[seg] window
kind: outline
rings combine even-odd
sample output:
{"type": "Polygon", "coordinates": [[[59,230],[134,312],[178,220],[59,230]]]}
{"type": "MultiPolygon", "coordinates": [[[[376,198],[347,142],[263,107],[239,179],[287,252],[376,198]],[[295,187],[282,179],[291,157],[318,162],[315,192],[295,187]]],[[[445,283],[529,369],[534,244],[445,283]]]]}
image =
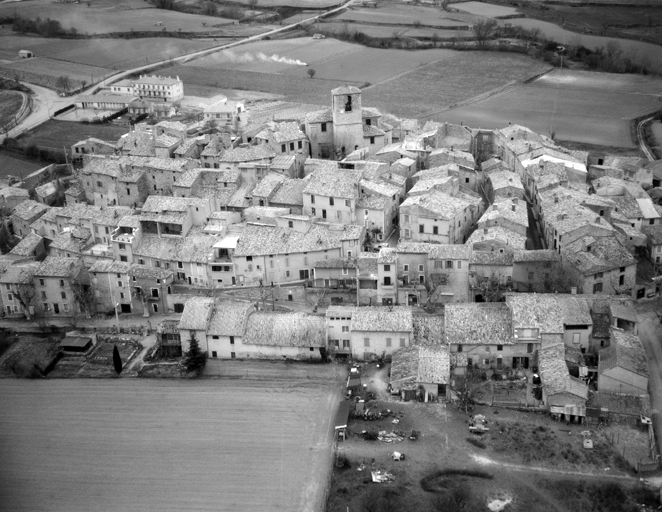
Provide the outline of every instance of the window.
{"type": "Polygon", "coordinates": [[[49,303],[43,303],[42,305],[42,309],[45,311],[50,311],[50,307],[49,303]]]}
{"type": "Polygon", "coordinates": [[[408,270],[409,272],[409,266],[408,264],[404,264],[403,267],[403,271],[407,272],[408,270]]]}
{"type": "Polygon", "coordinates": [[[364,337],[364,347],[370,347],[370,340],[367,336],[365,339],[364,337]]]}
{"type": "Polygon", "coordinates": [[[405,238],[410,238],[411,236],[411,230],[409,228],[405,228],[404,232],[405,234],[405,238]]]}
{"type": "Polygon", "coordinates": [[[400,347],[405,347],[405,339],[406,338],[402,337],[400,339],[400,347]]]}
{"type": "Polygon", "coordinates": [[[12,293],[8,293],[7,295],[8,301],[13,301],[13,297],[12,293]]]}
{"type": "Polygon", "coordinates": [[[311,202],[311,204],[315,204],[315,196],[311,194],[310,198],[311,202]]]}
{"type": "MultiPolygon", "coordinates": [[[[246,256],[246,261],[249,262],[247,261],[252,261],[252,256],[246,256]]],[[[181,268],[180,266],[179,268],[181,268]]],[[[179,266],[179,263],[178,264],[179,266]]]]}
{"type": "Polygon", "coordinates": [[[322,216],[324,219],[327,218],[326,210],[324,208],[322,211],[322,216]]]}
{"type": "Polygon", "coordinates": [[[438,226],[434,225],[436,226],[433,226],[433,234],[439,234],[438,231],[438,226]]]}
{"type": "Polygon", "coordinates": [[[348,199],[345,200],[345,205],[346,207],[350,207],[350,200],[348,199]]]}
{"type": "Polygon", "coordinates": [[[59,281],[60,287],[64,287],[65,285],[65,284],[64,280],[61,280],[59,281]]]}
{"type": "Polygon", "coordinates": [[[625,272],[626,267],[620,267],[620,272],[625,272]]]}
{"type": "Polygon", "coordinates": [[[384,283],[382,283],[386,286],[390,286],[392,284],[391,282],[391,278],[389,276],[385,276],[387,277],[384,277],[384,283]]]}
{"type": "Polygon", "coordinates": [[[385,272],[389,272],[390,270],[390,266],[389,264],[385,264],[384,266],[384,270],[385,272]]]}
{"type": "Polygon", "coordinates": [[[497,351],[502,351],[503,349],[503,345],[497,345],[497,351]]]}
{"type": "Polygon", "coordinates": [[[348,275],[348,270],[347,268],[343,268],[342,271],[342,275],[348,275]]]}
{"type": "Polygon", "coordinates": [[[287,147],[286,144],[282,144],[281,147],[281,152],[284,153],[287,151],[287,147]]]}
{"type": "Polygon", "coordinates": [[[154,298],[158,298],[159,296],[159,289],[157,288],[151,288],[151,297],[154,298]]]}
{"type": "Polygon", "coordinates": [[[61,292],[61,298],[66,300],[67,299],[66,292],[61,292]]]}
{"type": "Polygon", "coordinates": [[[65,303],[64,305],[63,303],[63,308],[65,312],[68,312],[69,310],[69,305],[65,303]]]}
{"type": "Polygon", "coordinates": [[[329,204],[330,206],[334,206],[334,199],[333,197],[329,197],[329,204]]]}
{"type": "Polygon", "coordinates": [[[46,299],[47,297],[46,298],[46,293],[45,291],[41,291],[41,297],[42,299],[46,299]]]}
{"type": "Polygon", "coordinates": [[[602,272],[601,272],[594,274],[594,279],[602,279],[604,275],[602,272]]]}
{"type": "Polygon", "coordinates": [[[316,209],[314,208],[311,209],[311,213],[314,217],[316,214],[316,209]]]}
{"type": "Polygon", "coordinates": [[[349,332],[349,326],[342,326],[342,332],[349,332]]]}
{"type": "Polygon", "coordinates": [[[298,149],[302,149],[303,144],[301,140],[299,140],[298,143],[298,149]]]}
{"type": "Polygon", "coordinates": [[[348,340],[343,340],[343,349],[349,349],[350,347],[350,341],[348,340]]]}
{"type": "Polygon", "coordinates": [[[235,344],[235,340],[234,336],[230,336],[229,339],[230,337],[230,344],[233,345],[235,344]]]}
{"type": "Polygon", "coordinates": [[[448,269],[453,269],[453,260],[447,260],[445,264],[445,268],[448,269]]]}
{"type": "Polygon", "coordinates": [[[418,265],[418,270],[419,272],[423,272],[424,268],[425,267],[421,264],[418,265]]]}
{"type": "Polygon", "coordinates": [[[463,351],[463,347],[462,344],[458,344],[457,351],[457,352],[461,352],[463,351]]]}
{"type": "Polygon", "coordinates": [[[386,347],[391,347],[392,345],[392,339],[389,337],[387,337],[386,340],[386,347]]]}
{"type": "Polygon", "coordinates": [[[375,138],[374,136],[370,136],[370,144],[373,145],[375,144],[375,138]]]}
{"type": "Polygon", "coordinates": [[[419,282],[420,284],[424,284],[425,280],[425,279],[424,275],[419,275],[419,282]]]}
{"type": "Polygon", "coordinates": [[[404,215],[403,216],[403,222],[405,223],[409,223],[410,221],[410,215],[406,214],[404,215]]]}
{"type": "Polygon", "coordinates": [[[593,287],[593,293],[597,293],[602,292],[603,286],[603,284],[601,283],[595,283],[593,287]]]}
{"type": "MultiPolygon", "coordinates": [[[[217,358],[217,351],[212,351],[212,356],[213,358],[217,358]]],[[[214,338],[217,338],[215,335],[214,338]]]]}
{"type": "Polygon", "coordinates": [[[527,353],[533,353],[533,343],[528,343],[527,346],[527,353]]]}
{"type": "Polygon", "coordinates": [[[424,225],[420,224],[419,227],[419,233],[424,233],[424,225]]]}
{"type": "Polygon", "coordinates": [[[352,112],[352,97],[353,96],[349,95],[347,96],[347,100],[344,108],[345,112],[352,112]]]}
{"type": "Polygon", "coordinates": [[[622,275],[619,278],[619,286],[623,286],[624,284],[624,277],[626,276],[622,275]]]}
{"type": "Polygon", "coordinates": [[[288,221],[288,226],[289,228],[293,228],[293,221],[288,221]]]}
{"type": "Polygon", "coordinates": [[[462,261],[457,261],[457,269],[461,269],[462,267],[462,261]]]}
{"type": "Polygon", "coordinates": [[[97,187],[102,187],[103,185],[101,181],[97,181],[97,187]]]}
{"type": "Polygon", "coordinates": [[[119,288],[123,288],[123,282],[121,281],[117,281],[117,285],[119,288]]]}
{"type": "Polygon", "coordinates": [[[321,123],[321,132],[325,132],[327,131],[327,127],[326,123],[321,123]]]}
{"type": "Polygon", "coordinates": [[[287,278],[289,278],[291,274],[290,275],[290,271],[286,271],[285,274],[287,278]]]}

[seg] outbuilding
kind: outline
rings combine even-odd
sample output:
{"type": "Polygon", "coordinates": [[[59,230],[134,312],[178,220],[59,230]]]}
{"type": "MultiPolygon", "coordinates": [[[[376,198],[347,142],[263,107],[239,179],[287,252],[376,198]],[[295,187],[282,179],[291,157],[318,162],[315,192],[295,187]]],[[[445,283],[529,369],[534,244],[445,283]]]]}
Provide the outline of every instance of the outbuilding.
{"type": "Polygon", "coordinates": [[[33,52],[29,50],[20,50],[19,53],[19,57],[23,59],[26,59],[31,58],[35,56],[33,52]]]}
{"type": "Polygon", "coordinates": [[[63,352],[67,352],[77,354],[83,354],[87,352],[93,345],[93,341],[92,337],[76,335],[71,335],[65,337],[58,346],[63,352]]]}

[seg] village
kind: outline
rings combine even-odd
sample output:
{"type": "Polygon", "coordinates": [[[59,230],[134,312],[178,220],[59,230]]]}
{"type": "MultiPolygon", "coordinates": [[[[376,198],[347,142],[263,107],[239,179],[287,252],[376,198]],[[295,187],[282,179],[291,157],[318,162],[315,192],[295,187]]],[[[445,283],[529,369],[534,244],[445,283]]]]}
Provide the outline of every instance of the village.
{"type": "MultiPolygon", "coordinates": [[[[72,162],[49,166],[21,179],[5,180],[0,191],[0,206],[6,214],[2,237],[6,252],[0,256],[0,301],[3,335],[23,338],[5,352],[0,365],[10,375],[56,377],[109,377],[113,372],[112,346],[119,344],[124,375],[182,377],[182,364],[193,351],[208,363],[202,375],[214,375],[226,360],[249,365],[261,360],[340,365],[348,375],[335,416],[336,466],[343,469],[345,457],[357,461],[350,448],[368,437],[426,447],[419,434],[439,436],[408,419],[423,414],[411,408],[419,401],[452,418],[454,432],[481,445],[496,419],[506,420],[507,409],[544,429],[562,427],[579,439],[590,425],[621,425],[634,446],[614,441],[597,465],[621,456],[623,472],[656,471],[660,461],[655,439],[662,427],[654,417],[652,404],[662,393],[657,362],[645,353],[659,351],[662,254],[662,164],[640,158],[565,149],[549,137],[507,122],[499,130],[392,117],[362,103],[361,89],[348,85],[329,91],[329,107],[318,111],[265,109],[248,101],[221,100],[201,106],[174,106],[185,94],[179,77],[144,75],[115,83],[96,95],[77,97],[78,110],[129,113],[134,119],[128,132],[113,142],[90,137],[71,146],[72,162]],[[40,356],[28,346],[40,331],[53,343],[40,356]],[[370,428],[370,421],[392,417],[384,431],[370,428]]],[[[378,471],[372,463],[372,482],[390,481],[401,470],[378,471]]],[[[334,479],[328,510],[345,510],[334,479]]],[[[494,506],[506,507],[513,498],[493,495],[494,506]]],[[[581,449],[605,445],[606,434],[581,449]]]]}

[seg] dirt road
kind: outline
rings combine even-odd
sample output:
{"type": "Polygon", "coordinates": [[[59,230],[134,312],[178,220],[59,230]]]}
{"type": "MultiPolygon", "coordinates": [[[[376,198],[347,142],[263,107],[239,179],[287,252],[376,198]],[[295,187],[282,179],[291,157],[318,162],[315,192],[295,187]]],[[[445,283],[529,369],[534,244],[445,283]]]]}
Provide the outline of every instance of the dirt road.
{"type": "Polygon", "coordinates": [[[110,380],[0,380],[0,461],[0,508],[16,512],[42,510],[71,512],[97,510],[172,511],[317,511],[323,509],[323,496],[332,463],[332,421],[340,395],[334,387],[318,383],[301,386],[268,381],[245,383],[228,380],[173,381],[124,379],[110,380]]]}

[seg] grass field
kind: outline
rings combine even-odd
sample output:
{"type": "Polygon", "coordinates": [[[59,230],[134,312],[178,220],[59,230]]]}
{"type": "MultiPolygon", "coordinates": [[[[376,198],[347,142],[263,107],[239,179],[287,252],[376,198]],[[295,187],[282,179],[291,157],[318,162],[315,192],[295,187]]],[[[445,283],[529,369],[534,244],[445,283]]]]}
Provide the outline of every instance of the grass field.
{"type": "Polygon", "coordinates": [[[162,73],[168,75],[178,75],[184,83],[186,92],[189,85],[217,88],[219,93],[223,89],[263,92],[281,95],[287,100],[324,105],[330,104],[330,90],[348,84],[358,86],[363,84],[349,82],[345,80],[329,80],[304,78],[292,76],[224,69],[181,65],[163,69],[162,73]]]}
{"type": "Polygon", "coordinates": [[[469,1],[467,2],[457,3],[452,6],[452,8],[475,15],[497,18],[497,17],[514,15],[518,14],[518,10],[512,7],[497,5],[474,1],[469,1]]]}
{"type": "Polygon", "coordinates": [[[64,146],[68,149],[75,143],[90,137],[94,137],[108,141],[115,141],[122,135],[128,132],[128,126],[115,125],[111,123],[103,124],[87,124],[63,121],[50,120],[19,137],[19,141],[27,145],[33,144],[43,147],[60,149],[64,146]]]}
{"type": "Polygon", "coordinates": [[[331,386],[298,381],[248,382],[227,380],[163,381],[130,379],[22,381],[0,380],[0,429],[3,433],[0,443],[0,500],[3,509],[15,512],[42,510],[70,512],[97,510],[186,511],[314,511],[322,509],[322,500],[331,465],[332,421],[340,393],[331,386]]]}
{"type": "Polygon", "coordinates": [[[635,146],[631,131],[631,119],[660,109],[661,85],[657,78],[634,75],[618,75],[565,70],[556,70],[531,83],[514,88],[476,103],[440,114],[435,119],[466,124],[475,127],[496,128],[511,122],[525,125],[537,132],[549,135],[553,130],[558,139],[582,142],[595,145],[631,148],[635,146]]]}
{"type": "Polygon", "coordinates": [[[118,69],[129,69],[147,63],[182,55],[191,52],[220,44],[212,40],[193,40],[174,38],[144,38],[127,40],[123,39],[88,39],[80,40],[14,36],[0,37],[0,46],[12,56],[17,58],[19,49],[28,48],[39,57],[45,57],[94,66],[118,69]]]}
{"type": "Polygon", "coordinates": [[[92,77],[97,81],[112,74],[113,72],[105,68],[76,63],[37,57],[38,58],[27,59],[4,65],[3,68],[11,73],[14,70],[31,74],[47,76],[56,78],[62,76],[67,76],[71,80],[80,81],[84,80],[91,84],[92,77]]]}
{"type": "Polygon", "coordinates": [[[432,64],[420,67],[411,72],[368,88],[363,91],[363,104],[380,108],[384,113],[388,112],[401,117],[421,117],[503,86],[512,81],[525,79],[549,69],[547,65],[524,56],[511,54],[480,52],[460,52],[451,57],[432,64]]]}
{"type": "Polygon", "coordinates": [[[415,25],[419,24],[437,27],[467,26],[475,22],[475,16],[464,13],[450,13],[436,8],[419,6],[398,4],[393,3],[376,8],[353,7],[332,19],[340,21],[352,21],[364,23],[399,25],[415,25]]]}
{"type": "Polygon", "coordinates": [[[336,33],[343,33],[348,30],[350,33],[361,32],[370,37],[380,39],[391,39],[397,34],[398,38],[420,38],[427,39],[432,38],[436,33],[436,37],[440,39],[465,38],[473,38],[473,32],[466,30],[456,30],[432,28],[423,27],[417,28],[412,25],[401,26],[376,25],[357,23],[350,24],[339,22],[329,22],[321,25],[325,31],[336,33]]]}
{"type": "Polygon", "coordinates": [[[15,114],[19,111],[23,101],[23,94],[14,91],[0,90],[0,126],[3,126],[14,118],[15,114]]]}
{"type": "MultiPolygon", "coordinates": [[[[187,14],[169,10],[157,9],[145,1],[117,2],[106,0],[75,3],[61,3],[50,0],[32,0],[20,3],[20,13],[23,17],[33,19],[38,17],[49,18],[59,21],[65,29],[76,28],[80,33],[96,34],[137,31],[166,31],[205,32],[214,31],[223,26],[234,23],[234,20],[215,17],[187,14]],[[163,24],[157,26],[157,21],[163,24]]],[[[0,3],[0,16],[13,14],[17,7],[16,2],[0,3]]]]}
{"type": "Polygon", "coordinates": [[[5,151],[0,150],[0,178],[3,179],[10,175],[18,177],[25,176],[35,171],[44,167],[42,163],[15,157],[15,156],[5,151]]]}

